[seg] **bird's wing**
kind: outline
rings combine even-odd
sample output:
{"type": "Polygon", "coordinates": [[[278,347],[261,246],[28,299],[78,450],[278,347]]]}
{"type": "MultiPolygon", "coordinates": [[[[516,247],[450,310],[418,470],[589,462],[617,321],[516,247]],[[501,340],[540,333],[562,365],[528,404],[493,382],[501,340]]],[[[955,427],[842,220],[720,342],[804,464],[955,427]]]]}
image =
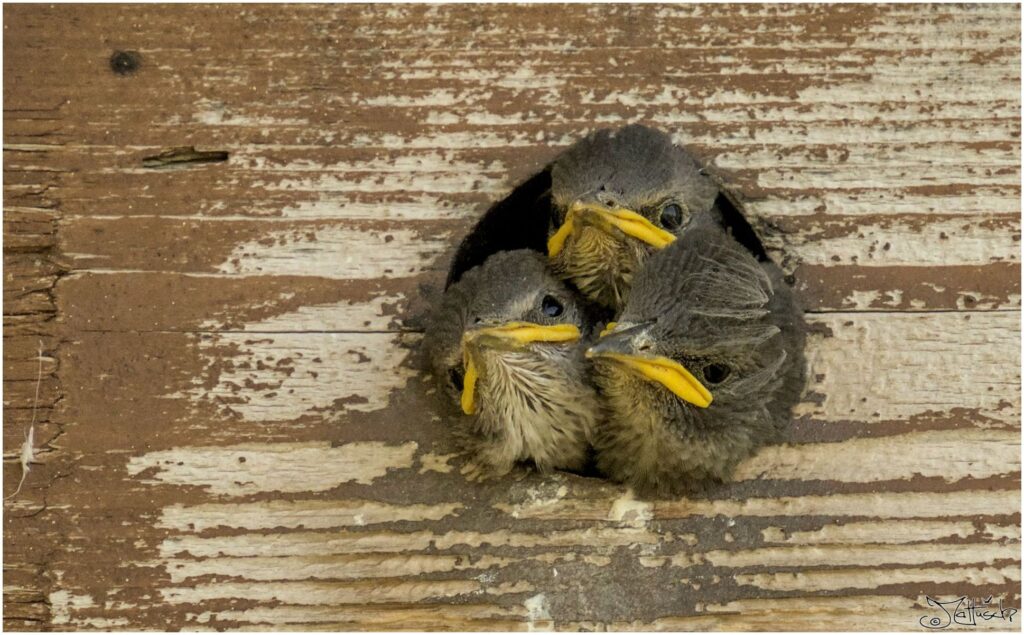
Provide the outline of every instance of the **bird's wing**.
{"type": "Polygon", "coordinates": [[[807,363],[804,351],[808,329],[804,317],[804,310],[798,296],[785,280],[783,270],[771,263],[762,263],[762,267],[771,279],[775,292],[769,306],[772,321],[781,331],[784,348],[787,352],[786,364],[783,370],[783,381],[769,408],[776,420],[786,422],[790,419],[792,408],[800,401],[806,384],[807,363]]]}
{"type": "Polygon", "coordinates": [[[466,271],[481,264],[490,256],[499,252],[520,249],[528,249],[545,253],[551,217],[551,174],[549,165],[519,185],[507,196],[490,207],[459,245],[454,256],[445,285],[446,289],[459,280],[466,271]]]}

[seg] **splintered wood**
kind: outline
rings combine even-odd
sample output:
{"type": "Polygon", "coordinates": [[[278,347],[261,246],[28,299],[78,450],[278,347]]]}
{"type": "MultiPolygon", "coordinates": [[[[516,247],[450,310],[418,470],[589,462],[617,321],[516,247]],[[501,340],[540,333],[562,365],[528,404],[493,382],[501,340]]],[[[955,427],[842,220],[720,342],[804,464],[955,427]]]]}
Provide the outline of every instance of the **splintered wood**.
{"type": "MultiPolygon", "coordinates": [[[[1020,607],[1020,14],[1017,6],[114,6],[18,6],[4,10],[4,496],[11,496],[21,475],[19,449],[32,422],[35,464],[4,509],[4,623],[10,629],[915,629],[941,611],[927,600],[993,596],[1006,607],[1020,607]],[[598,479],[519,473],[498,483],[470,484],[418,363],[419,312],[443,282],[453,247],[484,209],[586,132],[635,120],[662,128],[696,152],[732,186],[771,254],[793,274],[810,311],[809,384],[789,445],[765,449],[711,498],[645,501],[598,479]]],[[[1017,628],[997,618],[977,628],[1017,628]]]]}

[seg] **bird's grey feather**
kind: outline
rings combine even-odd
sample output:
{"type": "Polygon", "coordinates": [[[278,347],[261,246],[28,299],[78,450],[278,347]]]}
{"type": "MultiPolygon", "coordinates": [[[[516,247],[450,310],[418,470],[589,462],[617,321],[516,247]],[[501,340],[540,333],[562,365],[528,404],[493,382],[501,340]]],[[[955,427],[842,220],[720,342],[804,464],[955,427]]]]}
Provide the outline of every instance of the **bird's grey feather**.
{"type": "Polygon", "coordinates": [[[429,317],[424,345],[434,375],[464,446],[472,452],[482,473],[491,476],[503,475],[517,462],[530,461],[541,471],[560,469],[582,470],[587,460],[591,437],[600,410],[597,397],[584,370],[583,346],[593,326],[577,297],[548,271],[545,258],[534,251],[518,250],[494,254],[482,265],[466,272],[458,283],[448,288],[434,314],[429,317]],[[453,384],[452,373],[462,369],[462,336],[468,330],[478,322],[493,324],[521,321],[547,325],[567,323],[576,325],[584,336],[579,343],[535,343],[522,350],[483,349],[479,352],[480,376],[477,386],[479,413],[464,416],[458,408],[461,387],[453,384]],[[549,317],[540,309],[545,295],[556,297],[565,309],[561,316],[549,317]]]}
{"type": "MultiPolygon", "coordinates": [[[[607,418],[595,438],[599,466],[612,477],[630,483],[644,494],[665,494],[699,490],[714,482],[728,479],[737,463],[764,444],[779,440],[804,387],[804,331],[802,314],[776,266],[758,262],[722,230],[708,224],[688,232],[683,238],[652,257],[637,277],[629,301],[620,318],[620,326],[644,325],[641,329],[646,355],[667,357],[682,364],[713,393],[712,405],[702,409],[682,400],[668,390],[610,362],[596,361],[597,380],[608,409],[607,418]],[[726,365],[732,373],[718,385],[710,385],[701,372],[711,364],[726,365]]],[[[627,337],[627,333],[609,335],[609,339],[627,337]]]]}
{"type": "MultiPolygon", "coordinates": [[[[625,208],[641,215],[657,227],[679,237],[698,219],[709,217],[716,223],[720,221],[715,203],[719,191],[717,185],[703,169],[699,160],[684,149],[675,145],[666,133],[640,125],[630,125],[622,128],[599,130],[579,141],[556,158],[551,167],[552,234],[565,222],[569,208],[575,203],[597,204],[611,208],[625,208]],[[681,210],[680,224],[668,226],[661,222],[662,211],[668,204],[677,204],[681,210]]],[[[653,246],[634,238],[605,232],[593,227],[577,226],[551,264],[556,274],[574,284],[588,300],[617,311],[625,305],[635,273],[655,250],[653,246]]]]}
{"type": "Polygon", "coordinates": [[[718,188],[710,177],[702,172],[702,166],[698,159],[682,148],[675,145],[670,137],[662,131],[634,123],[618,129],[601,129],[574,144],[555,160],[552,166],[552,194],[555,207],[565,208],[574,201],[600,191],[616,194],[624,205],[643,207],[657,203],[668,193],[680,193],[692,213],[706,212],[710,210],[718,193],[718,188]]]}

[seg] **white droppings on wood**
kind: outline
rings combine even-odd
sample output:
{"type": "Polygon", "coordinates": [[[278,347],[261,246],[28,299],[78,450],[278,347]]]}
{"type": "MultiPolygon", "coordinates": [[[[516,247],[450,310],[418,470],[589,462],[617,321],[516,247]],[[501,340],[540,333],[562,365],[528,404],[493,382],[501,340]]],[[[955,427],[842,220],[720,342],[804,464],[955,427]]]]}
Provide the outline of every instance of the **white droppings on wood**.
{"type": "Polygon", "coordinates": [[[648,501],[637,500],[632,489],[627,489],[625,493],[613,501],[608,515],[608,519],[622,524],[634,527],[645,527],[652,518],[653,514],[653,505],[648,501]]]}
{"type": "Polygon", "coordinates": [[[184,447],[144,454],[130,459],[127,468],[131,476],[143,475],[148,482],[205,488],[212,494],[238,496],[264,492],[310,492],[325,491],[349,482],[369,484],[393,470],[411,468],[417,444],[412,441],[401,445],[388,445],[376,442],[350,443],[333,447],[328,443],[313,442],[307,443],[245,444],[230,446],[184,447]]]}
{"type": "Polygon", "coordinates": [[[544,593],[540,593],[526,599],[523,604],[527,612],[527,630],[530,632],[541,630],[546,631],[551,629],[553,625],[547,599],[544,593]]]}

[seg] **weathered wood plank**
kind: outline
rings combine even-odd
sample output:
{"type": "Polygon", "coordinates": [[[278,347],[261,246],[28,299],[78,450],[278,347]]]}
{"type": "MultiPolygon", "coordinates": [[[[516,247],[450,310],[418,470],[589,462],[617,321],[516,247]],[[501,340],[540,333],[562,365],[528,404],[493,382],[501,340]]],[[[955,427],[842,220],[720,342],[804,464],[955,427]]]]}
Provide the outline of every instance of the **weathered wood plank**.
{"type": "Polygon", "coordinates": [[[48,489],[61,474],[66,457],[55,444],[64,429],[53,417],[53,409],[61,393],[57,376],[54,286],[64,271],[55,253],[58,212],[51,196],[60,169],[47,164],[52,157],[41,156],[39,164],[19,163],[7,142],[24,134],[47,141],[53,132],[52,122],[37,126],[35,119],[23,119],[8,109],[5,90],[4,131],[3,234],[3,344],[4,554],[3,623],[6,630],[37,630],[47,627],[52,617],[48,598],[51,582],[47,559],[60,542],[60,533],[40,530],[38,522],[48,507],[48,489]],[[32,459],[26,467],[22,461],[32,459]]]}
{"type": "Polygon", "coordinates": [[[1018,608],[1020,599],[1020,10],[1010,5],[427,6],[49,7],[7,7],[4,38],[5,495],[19,476],[13,454],[34,417],[40,456],[19,496],[4,503],[6,628],[428,629],[913,629],[932,612],[925,597],[995,596],[1018,608]],[[640,501],[615,484],[561,473],[544,478],[521,471],[497,483],[469,483],[415,354],[424,296],[443,279],[450,249],[481,211],[587,130],[635,121],[661,126],[691,148],[728,182],[774,257],[791,270],[811,315],[810,385],[795,422],[792,444],[766,450],[743,465],[735,482],[701,499],[640,501]],[[230,154],[225,162],[152,169],[142,159],[186,145],[230,154]],[[109,70],[114,50],[136,50],[141,65],[123,76],[109,70]],[[34,408],[40,338],[44,346],[40,407],[34,408]]]}
{"type": "MultiPolygon", "coordinates": [[[[301,324],[302,315],[279,315],[233,332],[203,334],[141,333],[130,338],[119,332],[80,333],[78,341],[68,349],[75,363],[89,369],[81,378],[83,389],[99,388],[107,383],[90,377],[116,376],[116,365],[135,355],[138,378],[127,377],[105,389],[108,400],[128,399],[136,395],[180,397],[192,405],[208,404],[244,421],[288,420],[333,410],[373,412],[387,407],[394,391],[406,389],[413,377],[415,334],[373,331],[391,320],[387,315],[376,317],[373,302],[359,309],[372,324],[341,333],[278,332],[276,323],[301,324]],[[119,341],[132,344],[125,352],[113,350],[119,341]],[[165,371],[168,366],[184,369],[174,374],[165,371]],[[151,384],[154,376],[163,379],[160,385],[151,384]]],[[[797,409],[797,416],[809,418],[799,430],[824,435],[828,427],[847,428],[856,421],[865,429],[946,428],[966,425],[1015,427],[1020,415],[1018,334],[1019,316],[1015,312],[941,313],[895,315],[850,313],[815,316],[807,351],[810,378],[806,400],[797,409]]],[[[323,307],[346,314],[347,304],[323,307]]]]}

